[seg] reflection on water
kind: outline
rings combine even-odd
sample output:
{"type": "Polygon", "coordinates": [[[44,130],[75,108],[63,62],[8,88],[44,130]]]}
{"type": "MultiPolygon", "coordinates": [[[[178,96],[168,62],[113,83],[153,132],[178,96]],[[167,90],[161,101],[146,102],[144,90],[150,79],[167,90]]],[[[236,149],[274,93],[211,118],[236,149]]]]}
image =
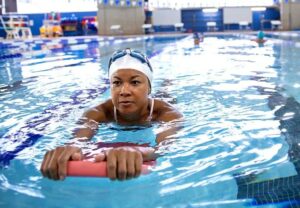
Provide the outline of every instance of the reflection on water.
{"type": "Polygon", "coordinates": [[[20,62],[21,58],[19,57],[15,57],[17,58],[9,58],[0,60],[0,89],[1,89],[0,93],[3,92],[4,88],[13,88],[18,87],[21,83],[23,78],[22,75],[21,66],[20,62]]]}
{"type": "MultiPolygon", "coordinates": [[[[47,201],[46,206],[63,203],[68,207],[84,205],[96,206],[100,195],[103,207],[119,207],[121,201],[123,207],[243,207],[258,204],[269,206],[290,206],[294,199],[300,199],[299,192],[293,191],[299,189],[299,135],[300,109],[296,91],[298,87],[298,73],[296,67],[299,63],[297,48],[288,49],[284,42],[270,40],[260,47],[252,41],[233,37],[207,37],[198,47],[194,47],[192,36],[181,39],[153,39],[121,42],[111,47],[103,43],[57,49],[47,55],[25,58],[16,63],[3,62],[0,72],[6,76],[1,83],[8,87],[20,81],[23,88],[2,89],[0,97],[1,145],[1,156],[10,151],[10,162],[0,175],[1,193],[5,198],[4,204],[12,205],[11,194],[15,194],[20,201],[29,199],[34,204],[47,201]],[[68,141],[76,121],[84,110],[108,98],[109,94],[106,71],[108,56],[112,50],[129,46],[144,50],[151,58],[154,71],[153,97],[167,100],[178,108],[185,116],[183,127],[176,135],[177,139],[169,141],[159,147],[159,151],[166,153],[158,161],[151,174],[125,182],[111,182],[106,179],[69,178],[63,182],[53,182],[42,178],[38,171],[44,152],[68,141]],[[80,202],[65,202],[65,197],[81,197],[80,202]],[[32,139],[34,134],[40,136],[35,140],[24,140],[24,135],[32,139]],[[36,122],[42,120],[44,115],[48,118],[46,124],[36,122]],[[14,75],[9,75],[6,69],[13,70],[14,75]],[[10,63],[14,67],[7,67],[10,63]]],[[[144,137],[150,139],[144,143],[151,143],[162,126],[156,124],[149,128],[124,131],[103,124],[92,142],[142,142],[144,137]]]]}

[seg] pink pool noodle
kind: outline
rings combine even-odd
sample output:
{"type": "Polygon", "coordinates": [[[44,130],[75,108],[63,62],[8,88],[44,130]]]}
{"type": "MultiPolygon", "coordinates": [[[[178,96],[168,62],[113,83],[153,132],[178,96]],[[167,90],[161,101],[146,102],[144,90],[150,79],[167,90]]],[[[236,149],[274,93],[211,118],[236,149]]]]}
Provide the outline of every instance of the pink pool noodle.
{"type": "MultiPolygon", "coordinates": [[[[107,177],[107,173],[106,162],[100,162],[80,161],[70,161],[68,162],[67,171],[67,176],[87,177],[107,177]]],[[[152,162],[148,162],[143,164],[142,167],[142,174],[150,173],[149,172],[149,166],[153,165],[155,163],[153,160],[152,162]]]]}

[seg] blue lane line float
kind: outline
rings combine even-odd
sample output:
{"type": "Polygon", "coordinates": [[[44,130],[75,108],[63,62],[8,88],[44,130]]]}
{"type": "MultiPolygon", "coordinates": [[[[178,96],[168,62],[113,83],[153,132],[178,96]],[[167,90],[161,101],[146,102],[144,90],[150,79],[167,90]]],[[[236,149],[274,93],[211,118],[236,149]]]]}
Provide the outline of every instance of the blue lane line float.
{"type": "Polygon", "coordinates": [[[22,54],[21,53],[17,53],[15,54],[8,54],[0,55],[0,60],[14,58],[18,58],[22,57],[22,54]]]}
{"type": "MultiPolygon", "coordinates": [[[[44,136],[44,132],[48,125],[49,125],[58,119],[62,119],[66,117],[77,105],[80,109],[84,107],[79,105],[89,102],[105,92],[108,88],[108,85],[105,86],[98,89],[91,89],[81,90],[74,93],[70,98],[71,101],[59,103],[44,110],[41,114],[30,119],[26,121],[24,125],[15,132],[9,132],[3,136],[0,140],[0,167],[9,165],[10,160],[14,159],[18,154],[21,151],[26,148],[34,145],[38,139],[44,136]],[[8,144],[11,145],[8,147],[13,149],[7,151],[8,144]],[[64,113],[58,113],[62,111],[64,113]]],[[[106,84],[108,84],[108,80],[105,80],[106,84]]]]}
{"type": "Polygon", "coordinates": [[[16,48],[21,45],[29,45],[36,44],[41,45],[39,44],[54,43],[61,44],[65,45],[78,44],[94,42],[98,42],[107,40],[109,38],[103,38],[93,37],[91,38],[84,37],[80,38],[70,38],[52,39],[39,39],[33,40],[19,41],[9,42],[11,41],[0,43],[0,47],[1,49],[6,48],[4,49],[11,48],[16,48]]]}

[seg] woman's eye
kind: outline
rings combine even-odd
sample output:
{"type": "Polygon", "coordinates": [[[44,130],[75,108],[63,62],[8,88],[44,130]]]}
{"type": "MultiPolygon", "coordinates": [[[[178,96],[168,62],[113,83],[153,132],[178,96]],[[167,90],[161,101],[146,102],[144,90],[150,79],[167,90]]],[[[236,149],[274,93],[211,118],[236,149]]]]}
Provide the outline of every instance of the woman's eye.
{"type": "Polygon", "coordinates": [[[119,81],[113,81],[113,83],[112,84],[116,86],[120,85],[122,83],[119,81]]]}
{"type": "Polygon", "coordinates": [[[133,85],[137,85],[140,84],[140,81],[136,80],[133,80],[132,83],[133,85]]]}

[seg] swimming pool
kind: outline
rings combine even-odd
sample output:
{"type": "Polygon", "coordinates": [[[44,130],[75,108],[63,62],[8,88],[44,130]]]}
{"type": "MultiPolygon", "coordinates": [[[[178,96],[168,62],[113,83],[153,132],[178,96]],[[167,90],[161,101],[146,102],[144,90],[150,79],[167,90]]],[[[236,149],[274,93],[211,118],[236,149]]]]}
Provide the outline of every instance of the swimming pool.
{"type": "MultiPolygon", "coordinates": [[[[178,37],[145,37],[115,39],[111,38],[81,39],[59,39],[54,41],[38,40],[26,43],[20,42],[2,45],[0,66],[0,134],[1,138],[0,153],[1,164],[0,185],[1,207],[99,207],[285,207],[300,207],[300,166],[299,162],[300,114],[300,75],[298,71],[300,49],[297,42],[270,38],[264,46],[259,46],[248,39],[235,35],[207,36],[199,47],[194,46],[192,36],[178,37]],[[116,48],[133,47],[144,51],[150,56],[154,71],[153,95],[173,103],[185,116],[184,128],[177,134],[178,139],[166,147],[169,153],[159,159],[152,172],[137,179],[123,182],[112,182],[107,179],[91,178],[68,178],[62,182],[55,182],[42,178],[39,169],[44,152],[68,141],[77,120],[85,110],[109,97],[109,88],[106,71],[108,57],[116,48]]],[[[115,137],[124,133],[103,124],[93,141],[113,142],[115,137]]],[[[154,126],[154,131],[160,126],[154,126]]]]}

